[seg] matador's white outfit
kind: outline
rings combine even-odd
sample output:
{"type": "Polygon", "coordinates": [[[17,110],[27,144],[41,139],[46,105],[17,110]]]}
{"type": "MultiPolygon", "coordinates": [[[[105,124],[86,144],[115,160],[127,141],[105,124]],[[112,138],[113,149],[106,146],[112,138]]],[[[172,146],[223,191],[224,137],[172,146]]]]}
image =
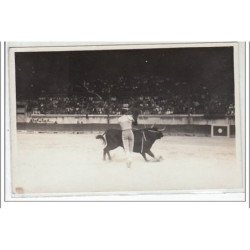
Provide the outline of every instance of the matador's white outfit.
{"type": "Polygon", "coordinates": [[[126,154],[128,167],[130,167],[132,158],[131,155],[132,151],[133,153],[134,141],[134,135],[132,129],[132,122],[134,121],[131,115],[122,115],[118,120],[122,130],[122,137],[124,149],[126,154]]]}

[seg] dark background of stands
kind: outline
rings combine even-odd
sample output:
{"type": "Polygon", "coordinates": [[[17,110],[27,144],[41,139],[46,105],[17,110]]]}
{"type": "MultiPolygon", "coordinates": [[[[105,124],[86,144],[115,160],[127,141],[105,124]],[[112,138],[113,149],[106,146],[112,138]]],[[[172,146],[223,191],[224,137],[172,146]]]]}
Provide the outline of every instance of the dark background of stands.
{"type": "Polygon", "coordinates": [[[204,114],[208,116],[234,115],[234,80],[233,47],[216,47],[208,48],[203,47],[197,48],[140,49],[128,50],[96,51],[42,52],[18,52],[15,57],[16,63],[16,80],[17,100],[27,102],[27,111],[31,112],[35,109],[44,114],[119,114],[122,105],[126,104],[144,114],[204,114]]]}

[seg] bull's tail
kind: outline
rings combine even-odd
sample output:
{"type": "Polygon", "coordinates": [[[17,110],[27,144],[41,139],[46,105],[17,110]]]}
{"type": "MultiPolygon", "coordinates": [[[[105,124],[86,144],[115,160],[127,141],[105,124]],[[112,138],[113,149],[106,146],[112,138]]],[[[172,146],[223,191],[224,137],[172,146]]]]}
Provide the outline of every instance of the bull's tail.
{"type": "Polygon", "coordinates": [[[106,133],[105,131],[105,133],[101,135],[97,135],[96,138],[97,139],[101,139],[102,140],[104,145],[107,145],[106,138],[104,137],[106,133]]]}

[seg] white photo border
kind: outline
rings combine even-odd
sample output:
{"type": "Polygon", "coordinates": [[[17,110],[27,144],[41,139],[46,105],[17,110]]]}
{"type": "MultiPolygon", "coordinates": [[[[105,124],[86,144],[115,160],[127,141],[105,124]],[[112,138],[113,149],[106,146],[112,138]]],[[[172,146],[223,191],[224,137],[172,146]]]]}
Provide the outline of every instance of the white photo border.
{"type": "Polygon", "coordinates": [[[213,43],[207,42],[187,43],[183,42],[177,43],[156,43],[152,44],[134,43],[70,43],[41,43],[11,42],[5,44],[5,82],[6,80],[5,89],[5,110],[6,114],[5,127],[5,136],[6,140],[5,151],[5,201],[246,201],[245,190],[246,179],[245,152],[245,91],[246,87],[245,80],[245,42],[217,42],[213,43]],[[239,189],[207,190],[183,190],[179,191],[175,190],[154,192],[117,192],[71,193],[28,195],[13,195],[11,185],[11,167],[16,149],[16,106],[14,76],[15,76],[14,67],[14,53],[18,51],[28,52],[37,51],[72,51],[114,49],[114,48],[125,49],[151,48],[212,47],[234,46],[234,52],[235,88],[235,98],[236,114],[235,118],[238,134],[236,138],[237,159],[240,159],[243,172],[243,187],[239,189]],[[187,198],[190,194],[193,198],[187,198]]]}

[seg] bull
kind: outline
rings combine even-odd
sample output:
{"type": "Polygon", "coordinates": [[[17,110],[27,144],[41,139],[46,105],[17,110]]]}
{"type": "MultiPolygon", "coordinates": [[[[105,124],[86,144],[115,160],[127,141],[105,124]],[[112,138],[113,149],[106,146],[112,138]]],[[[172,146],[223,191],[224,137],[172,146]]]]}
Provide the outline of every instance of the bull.
{"type": "MultiPolygon", "coordinates": [[[[161,139],[163,136],[163,132],[166,128],[162,129],[162,130],[152,127],[151,128],[147,128],[143,129],[133,130],[134,136],[134,143],[133,152],[140,153],[143,157],[145,161],[148,161],[146,154],[147,154],[156,160],[159,161],[161,158],[156,159],[155,155],[152,153],[151,148],[154,143],[157,139],[161,139]]],[[[101,139],[105,145],[105,147],[103,150],[103,160],[106,160],[106,155],[108,155],[109,159],[110,160],[111,160],[111,156],[109,151],[117,148],[118,147],[123,147],[122,135],[122,131],[117,129],[107,129],[103,135],[98,135],[97,134],[96,139],[101,139]]]]}

